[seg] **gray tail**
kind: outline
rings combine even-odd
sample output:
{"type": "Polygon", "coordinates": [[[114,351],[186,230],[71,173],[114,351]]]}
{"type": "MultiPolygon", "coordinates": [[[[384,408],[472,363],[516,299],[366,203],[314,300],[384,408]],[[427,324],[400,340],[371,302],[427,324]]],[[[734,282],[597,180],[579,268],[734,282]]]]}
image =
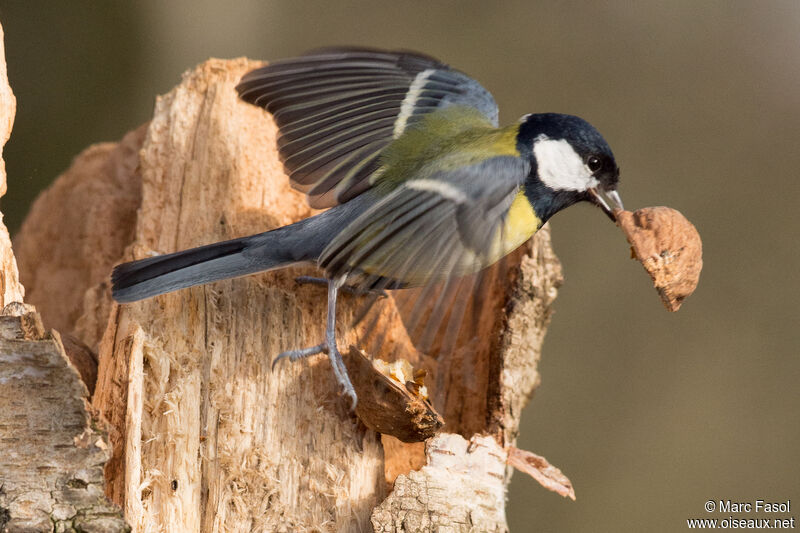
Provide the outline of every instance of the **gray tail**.
{"type": "Polygon", "coordinates": [[[257,235],[221,242],[183,251],[121,264],[115,267],[112,274],[112,295],[115,300],[122,303],[131,302],[188,287],[269,270],[304,260],[306,257],[293,257],[291,251],[286,249],[286,243],[281,234],[286,227],[257,235]]]}

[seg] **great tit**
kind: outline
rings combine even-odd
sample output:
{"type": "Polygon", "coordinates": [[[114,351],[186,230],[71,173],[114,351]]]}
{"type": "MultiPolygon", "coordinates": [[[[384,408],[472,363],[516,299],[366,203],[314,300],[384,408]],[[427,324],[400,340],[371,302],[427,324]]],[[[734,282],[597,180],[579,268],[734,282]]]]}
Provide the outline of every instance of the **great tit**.
{"type": "Polygon", "coordinates": [[[417,287],[471,274],[491,265],[527,241],[554,213],[583,200],[598,205],[614,220],[613,210],[622,206],[616,190],[620,172],[608,144],[594,127],[577,116],[549,113],[524,115],[517,123],[498,128],[498,108],[491,94],[473,79],[431,57],[413,52],[349,48],[320,50],[301,57],[275,62],[246,74],[236,88],[241,99],[270,111],[279,129],[278,151],[293,186],[307,193],[311,206],[328,209],[313,217],[268,232],[118,265],[112,273],[113,297],[119,302],[131,302],[192,286],[303,263],[313,263],[323,270],[329,289],[325,340],[314,347],[284,352],[275,358],[295,360],[322,352],[329,356],[336,378],[354,409],[357,398],[335,342],[335,310],[338,291],[345,285],[371,290],[417,287]]]}

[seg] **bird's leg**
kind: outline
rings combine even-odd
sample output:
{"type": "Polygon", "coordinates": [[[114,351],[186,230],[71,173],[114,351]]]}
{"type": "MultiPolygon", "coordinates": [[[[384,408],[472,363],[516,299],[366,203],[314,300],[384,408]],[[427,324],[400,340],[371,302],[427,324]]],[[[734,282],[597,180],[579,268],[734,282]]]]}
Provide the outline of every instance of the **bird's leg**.
{"type": "Polygon", "coordinates": [[[344,277],[333,280],[326,280],[328,287],[328,301],[325,340],[322,344],[303,349],[286,351],[276,357],[272,365],[273,369],[278,362],[283,359],[296,360],[320,353],[327,353],[330,359],[334,374],[345,395],[349,397],[351,402],[351,409],[354,410],[358,399],[336,344],[335,332],[336,320],[336,306],[337,294],[344,282],[344,277]]]}
{"type": "Polygon", "coordinates": [[[337,380],[343,389],[344,394],[350,398],[351,404],[351,409],[355,410],[357,400],[357,396],[350,380],[341,355],[338,350],[335,335],[336,324],[335,315],[337,292],[344,282],[344,278],[340,278],[332,281],[328,284],[328,305],[326,335],[326,343],[328,347],[328,354],[337,380]]]}
{"type": "MultiPolygon", "coordinates": [[[[342,292],[357,296],[372,295],[377,295],[381,297],[388,297],[388,293],[384,290],[380,289],[371,289],[358,287],[356,286],[343,284],[339,289],[342,292]]],[[[299,276],[295,278],[295,282],[302,284],[310,284],[327,285],[331,282],[327,279],[310,276],[299,276]]]]}

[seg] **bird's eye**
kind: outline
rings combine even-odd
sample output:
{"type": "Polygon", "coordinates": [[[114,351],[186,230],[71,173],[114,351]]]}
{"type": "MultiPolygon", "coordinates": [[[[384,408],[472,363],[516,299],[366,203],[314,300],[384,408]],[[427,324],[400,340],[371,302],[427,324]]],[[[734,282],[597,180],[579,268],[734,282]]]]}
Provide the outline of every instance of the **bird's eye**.
{"type": "Polygon", "coordinates": [[[588,157],[587,161],[587,165],[591,172],[596,172],[601,169],[603,165],[602,160],[598,157],[593,155],[588,157]]]}

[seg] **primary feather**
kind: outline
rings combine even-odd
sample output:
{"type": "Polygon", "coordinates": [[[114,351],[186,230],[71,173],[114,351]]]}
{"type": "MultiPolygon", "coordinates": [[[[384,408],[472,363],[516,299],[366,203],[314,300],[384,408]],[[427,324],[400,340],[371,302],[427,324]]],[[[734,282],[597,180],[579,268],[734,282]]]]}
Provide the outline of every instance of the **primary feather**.
{"type": "Polygon", "coordinates": [[[279,128],[279,152],[293,185],[308,194],[310,204],[315,207],[328,207],[345,202],[371,187],[375,175],[379,170],[384,149],[427,114],[455,105],[471,107],[479,112],[488,123],[497,126],[497,105],[490,93],[474,80],[431,57],[411,52],[389,52],[360,48],[323,49],[302,57],[275,62],[247,74],[236,88],[242,99],[265,108],[272,114],[279,128]]]}

